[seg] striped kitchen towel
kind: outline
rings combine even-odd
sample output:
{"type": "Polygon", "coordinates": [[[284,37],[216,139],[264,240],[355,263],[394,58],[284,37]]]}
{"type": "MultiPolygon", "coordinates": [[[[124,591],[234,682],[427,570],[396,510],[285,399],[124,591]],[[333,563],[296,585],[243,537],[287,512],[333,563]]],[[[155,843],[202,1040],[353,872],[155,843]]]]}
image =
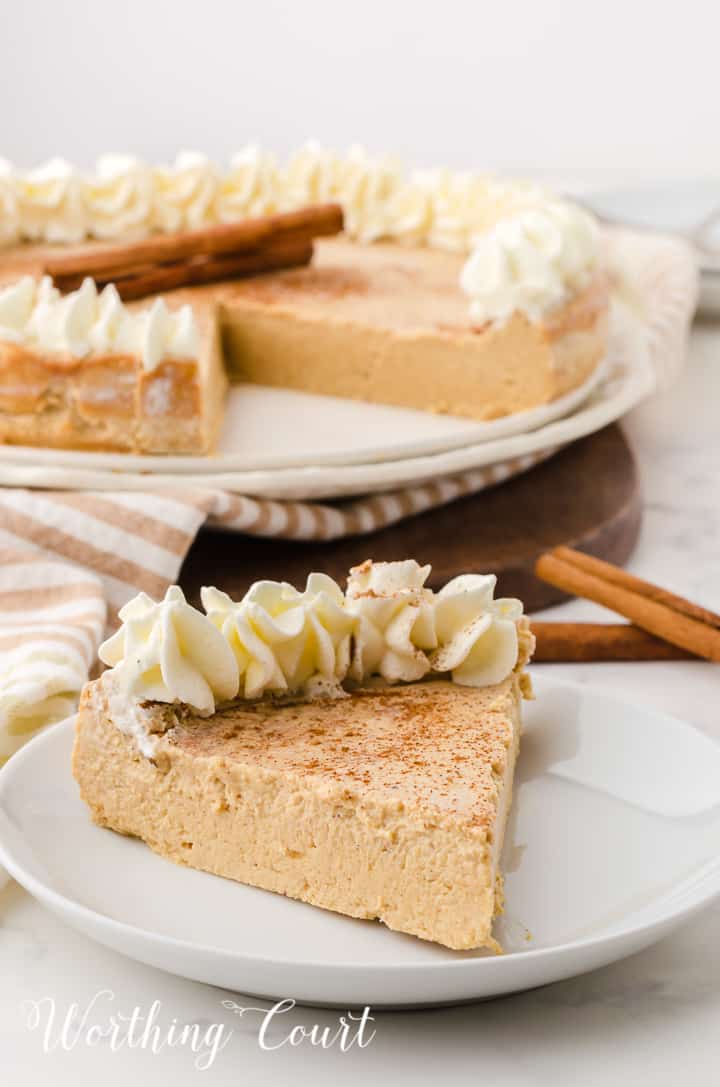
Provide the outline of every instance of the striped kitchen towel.
{"type": "Polygon", "coordinates": [[[140,590],[158,598],[176,580],[183,560],[203,523],[251,535],[298,540],[327,540],[373,532],[403,519],[472,494],[533,466],[556,450],[546,450],[517,460],[511,464],[468,471],[421,485],[336,504],[261,499],[215,491],[72,492],[52,490],[0,489],[0,547],[53,556],[92,571],[100,580],[107,604],[110,626],[119,608],[140,590]]]}
{"type": "Polygon", "coordinates": [[[74,710],[79,692],[95,660],[97,648],[105,628],[106,604],[101,580],[88,570],[76,565],[27,551],[1,550],[0,555],[0,764],[4,761],[39,727],[67,716],[74,710]]]}

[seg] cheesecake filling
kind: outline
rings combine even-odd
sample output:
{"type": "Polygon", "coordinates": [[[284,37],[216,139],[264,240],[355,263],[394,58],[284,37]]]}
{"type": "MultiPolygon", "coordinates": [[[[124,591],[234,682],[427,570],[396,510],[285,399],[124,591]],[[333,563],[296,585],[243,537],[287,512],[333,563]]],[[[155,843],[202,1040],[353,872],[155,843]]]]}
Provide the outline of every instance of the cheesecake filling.
{"type": "Polygon", "coordinates": [[[205,614],[188,604],[179,586],[171,586],[160,603],[141,593],[120,610],[121,628],[99,648],[100,659],[111,668],[104,676],[113,705],[113,718],[122,730],[133,736],[142,753],[152,758],[158,739],[149,733],[143,704],[163,703],[188,707],[207,717],[232,700],[293,697],[310,701],[343,696],[346,689],[376,683],[413,682],[431,674],[471,687],[491,687],[517,671],[525,694],[531,693],[522,671],[535,645],[520,600],[494,598],[495,575],[464,575],[451,581],[437,594],[424,585],[432,568],[413,561],[375,563],[370,560],[351,570],[345,593],[327,574],[311,574],[302,593],[286,582],[256,582],[239,602],[211,586],[200,592],[205,614]]]}

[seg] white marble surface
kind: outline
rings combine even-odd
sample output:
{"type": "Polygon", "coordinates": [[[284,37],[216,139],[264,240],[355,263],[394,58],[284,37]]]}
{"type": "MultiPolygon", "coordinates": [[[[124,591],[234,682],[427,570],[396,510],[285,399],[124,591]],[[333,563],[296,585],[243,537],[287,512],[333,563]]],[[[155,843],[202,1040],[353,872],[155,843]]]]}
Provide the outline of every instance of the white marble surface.
{"type": "MultiPolygon", "coordinates": [[[[436,1083],[526,1085],[575,1084],[712,1084],[720,1057],[720,903],[703,913],[673,937],[632,958],[589,975],[518,996],[461,1008],[398,1014],[377,1013],[372,1044],[345,1052],[302,1045],[269,1051],[258,1046],[257,1016],[240,1019],[220,1007],[225,993],[135,964],[74,934],[11,882],[0,893],[0,1081],[14,1087],[43,1083],[85,1085],[159,1081],[185,1085],[199,1080],[219,1085],[281,1083],[360,1084],[390,1081],[398,1085],[436,1083]],[[188,1048],[110,1051],[108,1044],[44,1053],[40,1032],[27,1030],[23,1001],[53,997],[60,1016],[76,1001],[80,1010],[103,988],[115,992],[105,1006],[126,1013],[161,1002],[158,1022],[225,1022],[235,1033],[208,1070],[198,1070],[188,1048]]],[[[720,325],[700,324],[694,329],[689,367],[680,385],[637,410],[625,424],[642,470],[646,512],[641,539],[630,568],[720,611],[720,325]]],[[[704,663],[551,666],[553,671],[582,683],[599,683],[688,719],[720,740],[720,673],[704,663]]],[[[293,1024],[337,1025],[337,1013],[300,1007],[286,1015],[284,1029],[270,1034],[278,1042],[293,1024]]],[[[553,618],[593,618],[601,610],[578,601],[553,611],[553,618]]],[[[239,1003],[259,1003],[233,994],[239,1003]]]]}

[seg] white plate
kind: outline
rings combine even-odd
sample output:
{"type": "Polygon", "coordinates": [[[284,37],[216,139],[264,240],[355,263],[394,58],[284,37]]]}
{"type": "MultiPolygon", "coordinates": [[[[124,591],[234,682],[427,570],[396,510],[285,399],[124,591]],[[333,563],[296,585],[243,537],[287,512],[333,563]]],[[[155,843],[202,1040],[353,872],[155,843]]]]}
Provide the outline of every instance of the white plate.
{"type": "Polygon", "coordinates": [[[581,192],[581,199],[600,215],[614,222],[618,221],[628,226],[679,234],[685,236],[691,234],[720,204],[720,179],[707,177],[650,183],[642,182],[636,184],[581,192]]]}
{"type": "Polygon", "coordinates": [[[342,1006],[417,1006],[486,998],[556,981],[603,965],[650,945],[720,893],[720,746],[682,722],[588,689],[537,678],[538,701],[528,705],[514,805],[502,862],[506,877],[506,914],[496,928],[508,954],[458,953],[393,932],[376,923],[352,920],[275,895],[175,865],[156,856],[141,843],[93,826],[70,775],[71,720],[46,732],[13,757],[0,773],[0,861],[23,886],[73,927],[128,956],[177,974],[244,993],[342,1006]]]}

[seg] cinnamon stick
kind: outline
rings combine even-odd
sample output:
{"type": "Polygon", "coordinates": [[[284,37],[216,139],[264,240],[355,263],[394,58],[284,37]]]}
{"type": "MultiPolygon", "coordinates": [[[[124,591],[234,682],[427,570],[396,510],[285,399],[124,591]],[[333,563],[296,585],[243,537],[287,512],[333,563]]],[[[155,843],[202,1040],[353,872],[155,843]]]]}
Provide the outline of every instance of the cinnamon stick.
{"type": "MultiPolygon", "coordinates": [[[[196,286],[222,280],[257,275],[280,269],[305,265],[311,261],[313,252],[313,241],[305,238],[291,238],[260,250],[235,254],[210,256],[183,262],[139,269],[136,273],[113,279],[122,301],[133,301],[150,295],[188,286],[196,286]]],[[[77,289],[81,284],[83,276],[68,276],[56,280],[56,285],[64,292],[77,289]]],[[[97,284],[100,288],[111,281],[98,277],[97,284]]]]}
{"type": "Polygon", "coordinates": [[[197,257],[231,253],[235,254],[252,252],[287,236],[302,236],[307,240],[316,237],[337,234],[343,229],[343,213],[339,204],[323,204],[284,213],[213,226],[202,229],[155,236],[129,243],[104,245],[85,252],[49,258],[45,263],[45,273],[56,280],[89,276],[111,280],[145,266],[180,262],[197,257]]]}
{"type": "Polygon", "coordinates": [[[660,587],[633,575],[619,567],[590,555],[565,546],[559,546],[553,550],[552,554],[563,561],[571,563],[578,569],[599,577],[612,584],[641,595],[647,599],[665,605],[682,614],[720,630],[720,615],[660,587]]]}
{"type": "Polygon", "coordinates": [[[720,618],[716,614],[592,557],[563,547],[541,556],[536,562],[535,573],[541,579],[564,591],[593,601],[615,611],[649,633],[697,656],[720,662],[720,618]]]}
{"type": "Polygon", "coordinates": [[[532,621],[532,629],[536,639],[536,646],[532,661],[541,663],[560,662],[580,663],[585,662],[658,661],[698,659],[689,652],[662,640],[631,624],[577,623],[532,621]]]}

